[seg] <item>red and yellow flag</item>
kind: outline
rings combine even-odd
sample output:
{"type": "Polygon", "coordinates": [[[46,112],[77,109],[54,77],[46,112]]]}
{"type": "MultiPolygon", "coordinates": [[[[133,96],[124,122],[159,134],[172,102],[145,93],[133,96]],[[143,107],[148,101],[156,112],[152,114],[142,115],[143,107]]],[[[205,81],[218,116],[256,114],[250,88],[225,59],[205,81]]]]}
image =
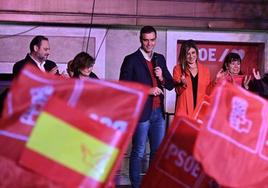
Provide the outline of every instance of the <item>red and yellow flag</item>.
{"type": "Polygon", "coordinates": [[[93,184],[101,186],[106,180],[119,154],[119,148],[117,148],[116,140],[120,133],[108,127],[104,127],[99,123],[84,116],[77,110],[69,107],[57,99],[51,99],[45,109],[40,115],[29,139],[26,145],[26,149],[22,156],[20,163],[25,166],[61,184],[64,184],[68,187],[75,187],[82,183],[83,179],[87,179],[87,183],[93,184]],[[74,116],[78,119],[74,121],[69,121],[69,116],[74,116]],[[57,109],[64,109],[64,113],[62,113],[57,109]]]}
{"type": "Polygon", "coordinates": [[[87,187],[105,187],[112,182],[127,148],[146,100],[149,88],[143,85],[139,84],[124,82],[113,82],[101,80],[85,80],[69,79],[41,72],[30,66],[25,66],[18,78],[13,81],[6,99],[3,112],[0,121],[0,164],[1,168],[0,179],[5,181],[0,181],[0,187],[14,187],[14,182],[18,182],[20,187],[37,187],[41,186],[46,187],[57,185],[61,186],[74,187],[82,186],[87,187]],[[3,168],[8,161],[13,164],[7,168],[3,168]],[[7,175],[12,173],[12,177],[6,178],[7,175]]]}

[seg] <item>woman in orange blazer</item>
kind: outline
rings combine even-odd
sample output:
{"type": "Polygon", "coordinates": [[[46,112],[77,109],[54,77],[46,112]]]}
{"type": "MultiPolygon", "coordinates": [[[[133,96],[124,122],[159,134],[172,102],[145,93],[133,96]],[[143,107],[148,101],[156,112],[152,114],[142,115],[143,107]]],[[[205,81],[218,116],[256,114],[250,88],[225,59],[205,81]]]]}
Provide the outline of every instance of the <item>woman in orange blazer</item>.
{"type": "Polygon", "coordinates": [[[193,116],[194,111],[196,106],[201,102],[203,97],[207,94],[208,87],[210,83],[210,73],[208,69],[203,65],[198,62],[198,48],[193,40],[188,40],[183,42],[180,50],[179,59],[179,63],[174,68],[173,73],[173,77],[176,84],[175,90],[177,94],[175,116],[182,115],[193,116]]]}

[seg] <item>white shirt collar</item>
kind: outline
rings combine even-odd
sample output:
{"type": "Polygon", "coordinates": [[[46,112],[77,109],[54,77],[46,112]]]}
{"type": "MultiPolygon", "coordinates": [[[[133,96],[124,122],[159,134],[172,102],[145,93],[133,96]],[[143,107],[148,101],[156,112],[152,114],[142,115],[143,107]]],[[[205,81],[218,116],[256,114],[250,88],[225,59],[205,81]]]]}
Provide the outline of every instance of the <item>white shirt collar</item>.
{"type": "Polygon", "coordinates": [[[151,61],[151,60],[153,56],[154,52],[153,51],[151,56],[148,55],[148,53],[146,53],[141,47],[140,50],[144,57],[147,61],[151,61]]]}

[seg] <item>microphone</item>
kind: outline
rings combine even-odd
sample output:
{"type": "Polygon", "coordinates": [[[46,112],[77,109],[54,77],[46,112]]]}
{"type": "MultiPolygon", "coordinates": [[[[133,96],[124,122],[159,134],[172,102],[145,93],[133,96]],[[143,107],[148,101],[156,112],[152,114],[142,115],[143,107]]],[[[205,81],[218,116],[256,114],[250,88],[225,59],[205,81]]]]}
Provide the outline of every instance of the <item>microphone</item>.
{"type": "MultiPolygon", "coordinates": [[[[159,62],[158,55],[155,53],[154,52],[152,59],[152,61],[153,69],[156,70],[156,67],[159,67],[159,62]]],[[[156,72],[155,74],[157,81],[158,85],[161,85],[161,83],[159,79],[159,76],[156,75],[156,72]]]]}
{"type": "Polygon", "coordinates": [[[156,54],[154,52],[152,60],[153,66],[154,69],[156,67],[159,66],[158,62],[158,58],[156,54]]]}

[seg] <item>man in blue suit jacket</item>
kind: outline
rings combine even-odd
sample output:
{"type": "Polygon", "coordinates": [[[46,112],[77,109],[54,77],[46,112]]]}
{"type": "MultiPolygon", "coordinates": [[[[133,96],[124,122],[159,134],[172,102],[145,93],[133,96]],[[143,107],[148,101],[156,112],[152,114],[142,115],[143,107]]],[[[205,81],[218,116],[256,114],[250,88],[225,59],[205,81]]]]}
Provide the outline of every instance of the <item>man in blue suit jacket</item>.
{"type": "Polygon", "coordinates": [[[153,26],[144,26],[140,32],[140,37],[141,47],[135,52],[125,57],[125,58],[121,67],[120,76],[120,80],[126,80],[141,83],[151,87],[149,96],[132,139],[132,148],[130,158],[130,180],[133,188],[140,187],[141,179],[140,175],[141,171],[141,162],[145,152],[147,137],[148,135],[150,146],[150,162],[163,139],[165,134],[164,107],[164,88],[172,90],[174,86],[173,79],[167,68],[164,56],[153,51],[156,44],[157,33],[153,26]]]}

